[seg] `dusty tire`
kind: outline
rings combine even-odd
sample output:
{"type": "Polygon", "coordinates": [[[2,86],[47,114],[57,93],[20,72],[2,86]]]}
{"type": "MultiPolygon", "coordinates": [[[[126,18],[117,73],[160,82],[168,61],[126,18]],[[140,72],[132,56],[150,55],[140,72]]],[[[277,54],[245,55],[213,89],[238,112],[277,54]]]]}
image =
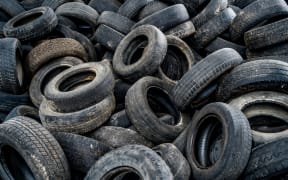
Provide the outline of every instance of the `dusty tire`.
{"type": "Polygon", "coordinates": [[[57,16],[56,15],[52,9],[48,7],[40,7],[27,11],[26,11],[14,17],[7,22],[4,27],[3,30],[6,37],[13,37],[17,38],[21,41],[29,41],[33,40],[38,39],[48,34],[53,31],[56,27],[58,22],[57,16]]]}
{"type": "Polygon", "coordinates": [[[139,13],[139,9],[140,10],[150,2],[153,0],[126,0],[119,8],[117,13],[118,13],[129,18],[129,19],[133,19],[133,17],[134,17],[139,13]]]}
{"type": "Polygon", "coordinates": [[[85,48],[77,41],[73,39],[67,38],[55,38],[57,39],[47,40],[43,42],[31,50],[27,57],[26,58],[26,62],[28,66],[30,72],[33,74],[42,66],[48,62],[53,60],[54,59],[65,56],[74,56],[79,58],[84,61],[87,61],[88,57],[85,48]]]}
{"type": "Polygon", "coordinates": [[[139,133],[145,137],[153,142],[158,143],[170,142],[174,140],[186,126],[188,122],[186,121],[188,120],[183,113],[179,112],[172,101],[172,99],[169,94],[171,88],[169,84],[157,78],[149,77],[144,77],[136,82],[127,92],[125,101],[126,105],[126,111],[129,118],[139,133]],[[174,123],[170,124],[161,121],[160,119],[166,116],[162,115],[168,114],[174,119],[174,123]]]}
{"type": "Polygon", "coordinates": [[[51,107],[50,102],[44,99],[40,106],[39,113],[41,121],[44,127],[46,127],[49,131],[56,132],[65,132],[79,134],[83,134],[93,130],[105,123],[109,118],[114,110],[115,106],[115,99],[113,95],[110,95],[97,104],[94,105],[82,110],[74,112],[68,113],[61,113],[57,111],[51,107]]]}
{"type": "Polygon", "coordinates": [[[164,34],[159,30],[153,26],[149,25],[144,25],[146,26],[141,26],[135,29],[128,34],[120,43],[115,52],[113,60],[113,67],[116,73],[125,79],[134,82],[140,78],[144,76],[151,75],[155,73],[159,67],[164,58],[167,51],[167,40],[164,34]],[[145,52],[142,47],[141,57],[137,58],[137,54],[137,50],[141,50],[141,46],[146,48],[145,52]],[[134,59],[133,56],[136,56],[134,59]]]}
{"type": "Polygon", "coordinates": [[[242,62],[242,58],[235,50],[228,48],[224,48],[213,53],[209,55],[193,66],[191,70],[190,70],[179,80],[177,85],[172,90],[174,101],[179,108],[185,109],[202,90],[209,85],[212,81],[216,79],[232,68],[236,66],[242,62]]]}
{"type": "Polygon", "coordinates": [[[26,93],[19,95],[10,94],[3,92],[0,91],[0,100],[1,98],[0,105],[0,112],[5,112],[9,113],[12,109],[19,105],[31,105],[30,97],[29,97],[28,93],[26,93]]]}
{"type": "Polygon", "coordinates": [[[7,116],[6,115],[5,121],[9,120],[15,117],[22,116],[28,117],[33,119],[40,123],[39,110],[31,106],[25,105],[20,105],[16,107],[11,110],[7,116]]]}
{"type": "MultiPolygon", "coordinates": [[[[223,103],[211,103],[201,109],[199,113],[194,117],[189,131],[187,137],[186,156],[191,166],[193,179],[235,179],[239,177],[244,170],[248,162],[251,150],[252,140],[249,122],[243,113],[239,110],[223,103]],[[213,163],[211,160],[204,160],[204,164],[200,159],[203,154],[208,154],[209,144],[201,146],[203,138],[206,139],[213,138],[213,132],[218,133],[217,131],[222,134],[222,138],[224,138],[224,143],[221,155],[217,161],[213,163]],[[201,137],[201,134],[211,126],[215,126],[214,131],[207,136],[201,137]]],[[[207,159],[207,155],[203,157],[207,159]]]]}
{"type": "Polygon", "coordinates": [[[113,126],[127,128],[132,125],[131,121],[130,121],[126,112],[125,109],[123,110],[113,114],[110,118],[108,122],[107,121],[106,126],[113,126]]]}
{"type": "Polygon", "coordinates": [[[25,11],[25,9],[21,6],[17,0],[11,0],[9,1],[1,1],[0,4],[0,10],[3,11],[4,11],[4,13],[12,17],[13,17],[25,11]]]}
{"type": "Polygon", "coordinates": [[[185,38],[190,36],[196,32],[196,30],[192,22],[191,21],[187,21],[183,23],[176,26],[172,28],[167,30],[165,33],[165,35],[172,35],[177,37],[181,39],[185,38]]]}
{"type": "Polygon", "coordinates": [[[1,156],[0,171],[0,177],[4,179],[8,178],[9,179],[17,178],[22,179],[31,179],[29,178],[44,179],[54,178],[61,179],[70,179],[70,174],[67,161],[63,151],[53,136],[37,122],[29,118],[19,116],[8,121],[0,125],[0,152],[1,156]]]}
{"type": "Polygon", "coordinates": [[[87,173],[96,161],[106,153],[113,149],[112,148],[102,143],[90,138],[75,134],[58,132],[59,133],[53,133],[53,135],[58,142],[62,148],[67,158],[69,164],[73,171],[76,170],[85,173],[87,173]]]}
{"type": "Polygon", "coordinates": [[[123,173],[127,173],[125,175],[129,177],[129,175],[135,178],[149,179],[153,179],[156,177],[160,179],[171,180],[174,178],[169,168],[165,162],[161,157],[157,155],[157,153],[150,149],[144,146],[140,145],[129,145],[119,148],[108,153],[98,160],[90,170],[84,180],[91,180],[104,178],[119,177],[123,176],[123,173]]]}
{"type": "Polygon", "coordinates": [[[104,0],[90,0],[88,4],[90,6],[96,10],[97,12],[101,13],[105,11],[110,11],[117,12],[118,10],[121,5],[121,3],[117,0],[108,0],[110,1],[104,0]]]}

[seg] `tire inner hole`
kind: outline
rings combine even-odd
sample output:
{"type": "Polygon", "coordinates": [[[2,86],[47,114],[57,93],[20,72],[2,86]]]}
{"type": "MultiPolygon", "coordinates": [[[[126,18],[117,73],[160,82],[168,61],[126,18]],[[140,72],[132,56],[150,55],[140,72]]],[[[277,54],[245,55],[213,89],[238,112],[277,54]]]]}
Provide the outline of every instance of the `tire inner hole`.
{"type": "Polygon", "coordinates": [[[256,104],[253,104],[246,107],[243,111],[247,118],[248,118],[252,130],[268,133],[271,133],[280,132],[288,129],[288,109],[283,106],[277,104],[271,103],[260,103],[256,104]]]}
{"type": "Polygon", "coordinates": [[[176,46],[168,45],[168,48],[167,53],[161,65],[161,68],[164,74],[169,78],[175,81],[180,80],[183,75],[188,71],[188,62],[184,53],[178,48],[176,46]]]}
{"type": "Polygon", "coordinates": [[[14,179],[17,180],[29,179],[30,180],[35,179],[35,178],[31,170],[28,165],[18,152],[13,148],[9,146],[3,146],[1,150],[1,166],[3,167],[7,174],[11,174],[14,179]]]}
{"type": "Polygon", "coordinates": [[[24,75],[22,64],[21,59],[21,54],[19,49],[17,47],[16,54],[16,61],[17,77],[18,81],[20,86],[21,86],[23,85],[24,75]]]}
{"type": "Polygon", "coordinates": [[[89,38],[93,36],[94,30],[94,28],[88,23],[80,19],[74,17],[68,16],[70,17],[66,16],[68,17],[64,16],[67,18],[73,21],[77,27],[79,31],[80,32],[89,38]]]}
{"type": "Polygon", "coordinates": [[[96,73],[91,71],[87,71],[85,72],[80,72],[64,79],[63,80],[61,84],[60,82],[59,89],[60,91],[65,92],[71,91],[79,88],[84,86],[88,84],[95,79],[96,75],[96,73]]]}
{"type": "Polygon", "coordinates": [[[221,156],[223,151],[224,143],[222,127],[222,125],[216,116],[212,115],[210,115],[204,118],[202,122],[198,129],[199,129],[197,134],[195,138],[195,142],[193,147],[194,155],[198,164],[202,167],[205,168],[213,166],[221,156]]]}
{"type": "Polygon", "coordinates": [[[128,46],[126,52],[125,50],[124,60],[124,64],[127,65],[131,65],[137,62],[145,53],[148,42],[148,38],[146,36],[142,35],[143,36],[136,37],[128,46]]]}
{"type": "Polygon", "coordinates": [[[163,90],[158,87],[150,87],[147,92],[147,96],[148,102],[149,105],[152,110],[159,119],[162,122],[169,125],[175,125],[179,122],[180,116],[179,112],[173,103],[167,92],[163,90]]]}
{"type": "Polygon", "coordinates": [[[38,13],[34,13],[26,16],[20,19],[13,24],[13,27],[18,27],[33,21],[43,15],[43,13],[39,12],[38,13]]]}
{"type": "Polygon", "coordinates": [[[107,175],[102,179],[109,180],[142,180],[143,178],[139,175],[137,171],[132,168],[128,167],[120,167],[122,168],[117,168],[107,173],[107,175]]]}

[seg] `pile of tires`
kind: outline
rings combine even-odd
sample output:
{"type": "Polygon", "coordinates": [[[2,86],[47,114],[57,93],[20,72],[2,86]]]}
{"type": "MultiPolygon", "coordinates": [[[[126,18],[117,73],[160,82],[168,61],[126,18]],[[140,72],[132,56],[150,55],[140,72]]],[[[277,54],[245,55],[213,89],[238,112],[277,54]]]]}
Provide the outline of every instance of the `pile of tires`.
{"type": "Polygon", "coordinates": [[[288,6],[285,0],[92,0],[0,0],[0,179],[30,180],[37,179],[109,180],[142,179],[146,180],[161,179],[169,180],[210,179],[286,179],[288,174],[288,104],[288,6]]]}

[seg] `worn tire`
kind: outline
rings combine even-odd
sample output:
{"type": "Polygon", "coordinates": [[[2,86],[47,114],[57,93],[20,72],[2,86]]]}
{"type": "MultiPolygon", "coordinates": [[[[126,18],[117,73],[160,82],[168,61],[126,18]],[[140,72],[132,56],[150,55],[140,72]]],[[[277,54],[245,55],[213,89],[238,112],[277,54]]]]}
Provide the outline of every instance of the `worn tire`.
{"type": "Polygon", "coordinates": [[[150,2],[154,0],[125,0],[125,1],[119,8],[117,13],[118,13],[129,18],[129,19],[133,19],[138,14],[140,10],[150,2]]]}
{"type": "Polygon", "coordinates": [[[153,26],[149,25],[144,25],[146,26],[141,26],[131,31],[120,43],[115,52],[113,59],[113,67],[116,73],[125,79],[134,82],[140,78],[144,76],[151,75],[155,73],[158,69],[160,65],[164,58],[167,51],[167,40],[164,34],[160,30],[153,26]],[[146,46],[144,51],[143,49],[143,55],[141,52],[141,56],[137,60],[137,52],[142,46],[146,46]],[[136,56],[134,59],[133,56],[136,56]]]}
{"type": "Polygon", "coordinates": [[[172,35],[177,37],[181,39],[182,39],[186,38],[190,36],[196,32],[196,30],[192,22],[193,21],[187,21],[183,23],[176,26],[172,28],[167,30],[165,33],[165,35],[172,35]]]}
{"type": "Polygon", "coordinates": [[[17,0],[10,0],[8,1],[1,1],[0,4],[0,10],[6,12],[4,13],[10,16],[13,17],[25,11],[25,9],[21,6],[17,0]]]}
{"type": "Polygon", "coordinates": [[[171,180],[174,178],[169,168],[165,162],[161,157],[157,155],[157,153],[147,147],[140,145],[129,145],[122,147],[112,151],[106,154],[96,162],[90,170],[84,180],[91,180],[105,178],[115,177],[115,178],[123,176],[123,173],[129,177],[129,175],[135,178],[152,179],[156,177],[160,179],[171,180]]]}
{"type": "MultiPolygon", "coordinates": [[[[249,122],[243,113],[239,110],[223,103],[211,103],[200,110],[192,122],[191,128],[187,135],[186,156],[191,166],[193,179],[237,179],[244,170],[248,162],[251,150],[252,140],[249,122]],[[224,139],[224,145],[222,153],[218,160],[214,163],[208,161],[207,164],[200,164],[200,154],[204,153],[208,151],[209,145],[204,146],[200,146],[201,138],[200,134],[206,129],[211,125],[218,127],[215,131],[220,130],[224,139]]],[[[204,138],[209,138],[214,137],[211,135],[204,138]]]]}
{"type": "Polygon", "coordinates": [[[220,77],[222,75],[229,70],[234,67],[241,63],[243,59],[235,50],[228,48],[224,48],[213,53],[209,55],[193,66],[191,70],[190,70],[179,80],[177,84],[173,89],[172,93],[173,95],[174,101],[179,108],[185,109],[193,100],[199,93],[213,81],[220,77]]]}
{"type": "Polygon", "coordinates": [[[117,12],[118,10],[121,5],[121,3],[117,0],[108,0],[110,1],[104,0],[90,0],[88,4],[90,6],[96,10],[97,12],[101,13],[105,11],[110,11],[117,12]]]}
{"type": "Polygon", "coordinates": [[[41,6],[47,6],[53,9],[54,10],[58,9],[56,8],[63,4],[67,2],[69,2],[69,0],[45,0],[43,1],[41,6]]]}
{"type": "Polygon", "coordinates": [[[16,107],[11,110],[7,116],[6,115],[5,121],[9,120],[15,117],[22,116],[28,117],[33,119],[40,123],[39,110],[31,106],[25,105],[20,105],[16,107]]]}
{"type": "Polygon", "coordinates": [[[0,112],[4,112],[8,113],[14,108],[19,105],[31,105],[30,97],[29,97],[28,93],[26,93],[19,95],[10,94],[3,92],[0,91],[0,100],[1,98],[0,105],[0,112]]]}
{"type": "Polygon", "coordinates": [[[0,175],[1,179],[29,179],[33,178],[38,179],[45,179],[54,178],[66,180],[70,179],[70,173],[66,157],[60,146],[51,134],[37,122],[27,117],[18,116],[0,125],[0,152],[1,156],[0,171],[0,175]]]}
{"type": "Polygon", "coordinates": [[[158,0],[154,0],[152,1],[151,1],[141,9],[138,15],[138,18],[136,19],[140,20],[143,19],[148,16],[152,14],[168,7],[168,5],[158,0]]]}
{"type": "Polygon", "coordinates": [[[127,113],[126,113],[125,109],[123,110],[113,114],[110,118],[109,121],[104,125],[109,126],[113,126],[127,128],[131,126],[132,124],[128,117],[127,113]]]}

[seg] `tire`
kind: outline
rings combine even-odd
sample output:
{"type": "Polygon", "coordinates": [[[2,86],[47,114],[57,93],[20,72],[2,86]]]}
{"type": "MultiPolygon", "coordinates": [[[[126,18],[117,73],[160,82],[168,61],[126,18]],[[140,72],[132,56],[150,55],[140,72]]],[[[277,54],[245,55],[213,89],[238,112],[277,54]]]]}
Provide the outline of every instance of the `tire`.
{"type": "Polygon", "coordinates": [[[132,28],[133,29],[134,29],[142,25],[144,25],[148,24],[153,25],[160,29],[161,31],[165,32],[165,31],[174,27],[180,24],[189,20],[189,15],[187,11],[187,10],[183,4],[178,4],[176,5],[170,6],[166,8],[152,14],[137,22],[132,28]],[[169,17],[169,19],[166,19],[162,17],[169,17]]]}
{"type": "Polygon", "coordinates": [[[171,180],[174,178],[169,168],[165,162],[161,157],[157,155],[157,153],[150,149],[142,145],[128,145],[123,147],[122,147],[112,151],[106,154],[96,162],[90,170],[84,180],[102,179],[101,178],[109,177],[115,177],[115,178],[123,176],[123,174],[129,177],[129,175],[135,178],[152,179],[156,177],[160,179],[171,180]]]}
{"type": "Polygon", "coordinates": [[[7,22],[3,28],[4,34],[7,37],[13,37],[18,39],[21,41],[26,41],[37,40],[47,35],[53,31],[56,27],[58,22],[57,16],[56,15],[52,9],[48,7],[41,7],[26,11],[14,17],[7,22]]]}
{"type": "Polygon", "coordinates": [[[192,122],[190,121],[187,126],[178,136],[172,143],[172,144],[176,146],[179,151],[185,156],[186,156],[186,152],[187,136],[188,132],[192,124],[192,122]]]}
{"type": "Polygon", "coordinates": [[[220,37],[217,37],[216,39],[211,42],[204,48],[205,50],[208,54],[213,53],[213,52],[223,48],[230,48],[235,50],[243,57],[247,56],[246,55],[246,47],[226,40],[220,37]]]}
{"type": "Polygon", "coordinates": [[[7,114],[8,113],[0,112],[0,124],[4,122],[6,118],[7,114]]]}
{"type": "Polygon", "coordinates": [[[288,65],[287,63],[275,60],[269,60],[257,60],[244,63],[233,69],[230,73],[225,76],[221,82],[218,87],[217,98],[218,101],[226,101],[232,98],[249,92],[261,90],[268,90],[281,92],[288,93],[286,84],[288,80],[288,65]]]}
{"type": "Polygon", "coordinates": [[[64,34],[65,38],[69,38],[77,40],[85,49],[88,56],[88,61],[90,62],[94,62],[99,60],[99,56],[96,52],[94,47],[91,41],[84,35],[76,31],[74,31],[67,27],[63,25],[58,25],[55,29],[64,34]]]}
{"type": "Polygon", "coordinates": [[[128,117],[128,116],[125,110],[121,110],[123,111],[120,111],[116,113],[115,113],[111,116],[109,120],[106,124],[106,126],[114,126],[118,127],[127,128],[131,126],[132,124],[128,117]]]}
{"type": "Polygon", "coordinates": [[[135,23],[133,21],[126,17],[121,15],[114,12],[106,11],[104,11],[100,16],[97,22],[98,25],[103,24],[110,27],[123,34],[128,34],[130,31],[132,27],[135,23]]]}
{"type": "Polygon", "coordinates": [[[29,97],[28,93],[25,93],[21,95],[16,95],[10,94],[3,92],[0,91],[0,100],[1,98],[0,105],[0,112],[3,112],[8,113],[14,108],[19,105],[31,105],[30,97],[29,97]]]}
{"type": "Polygon", "coordinates": [[[235,0],[233,4],[238,7],[242,9],[249,5],[250,4],[256,1],[257,0],[235,0]]]}
{"type": "Polygon", "coordinates": [[[27,85],[27,84],[24,71],[22,65],[22,54],[21,43],[15,38],[2,38],[4,39],[0,39],[0,49],[1,47],[0,56],[1,61],[0,70],[0,91],[3,91],[7,93],[16,94],[20,94],[24,92],[27,85]]]}
{"type": "MultiPolygon", "coordinates": [[[[258,91],[254,92],[248,93],[233,99],[228,103],[238,109],[242,111],[250,122],[251,126],[253,126],[253,118],[262,117],[263,119],[262,126],[266,126],[269,131],[269,123],[275,121],[280,121],[286,124],[288,123],[288,114],[286,110],[288,107],[288,98],[286,94],[282,93],[275,92],[269,91],[258,91]]],[[[270,141],[274,141],[283,137],[287,137],[288,133],[287,127],[278,131],[274,132],[264,131],[259,131],[252,127],[253,144],[255,146],[266,143],[270,141]]],[[[270,130],[276,127],[272,126],[270,130]]]]}
{"type": "Polygon", "coordinates": [[[107,96],[112,93],[115,84],[113,76],[112,71],[108,66],[102,63],[86,63],[82,64],[79,64],[72,67],[63,71],[53,78],[47,85],[44,92],[47,100],[51,101],[51,104],[60,112],[72,112],[80,110],[86,108],[103,100],[107,96]]]}
{"type": "Polygon", "coordinates": [[[69,0],[45,0],[43,1],[41,6],[47,6],[53,9],[54,10],[58,9],[56,8],[63,4],[69,2],[69,0]]]}
{"type": "Polygon", "coordinates": [[[31,73],[31,74],[35,74],[37,70],[43,66],[45,64],[53,60],[54,59],[67,56],[74,56],[86,62],[87,62],[88,56],[84,47],[77,41],[73,39],[67,38],[57,38],[55,39],[47,40],[38,45],[32,49],[26,58],[26,62],[31,73]]]}
{"type": "Polygon", "coordinates": [[[112,148],[102,143],[90,138],[75,134],[58,132],[59,133],[53,133],[53,135],[58,142],[62,148],[66,156],[71,169],[79,171],[85,173],[87,173],[92,166],[93,166],[96,161],[106,153],[112,150],[112,148]]]}
{"type": "Polygon", "coordinates": [[[106,48],[111,51],[115,51],[118,46],[125,36],[125,35],[114,29],[110,27],[103,24],[100,24],[96,30],[96,31],[91,39],[94,43],[98,42],[99,43],[106,48]]]}
{"type": "Polygon", "coordinates": [[[180,78],[188,71],[189,71],[196,62],[193,54],[189,46],[183,41],[181,39],[174,36],[166,36],[168,45],[167,52],[165,57],[161,65],[158,70],[158,77],[169,83],[173,85],[175,85],[180,78]]]}
{"type": "Polygon", "coordinates": [[[52,178],[63,179],[70,179],[70,173],[66,157],[60,146],[51,134],[37,122],[27,117],[23,117],[19,116],[12,119],[0,125],[0,157],[1,161],[0,166],[0,175],[1,179],[46,179],[52,178]]]}
{"type": "Polygon", "coordinates": [[[175,180],[189,180],[191,174],[191,170],[190,166],[188,162],[180,151],[175,146],[175,145],[168,143],[164,143],[166,144],[161,144],[155,147],[153,147],[153,149],[156,153],[162,157],[162,158],[166,163],[169,167],[173,175],[175,180]]]}
{"type": "Polygon", "coordinates": [[[192,38],[193,43],[197,49],[202,49],[212,41],[215,39],[227,29],[228,29],[231,23],[236,16],[235,12],[230,8],[226,8],[226,9],[222,11],[219,15],[215,16],[206,23],[199,28],[196,32],[192,38]]]}
{"type": "MultiPolygon", "coordinates": [[[[91,7],[83,3],[77,2],[67,2],[69,3],[65,3],[58,7],[55,12],[58,16],[64,16],[74,21],[75,19],[80,21],[82,24],[82,22],[86,23],[90,26],[91,30],[92,31],[90,35],[92,36],[93,32],[96,30],[97,22],[99,15],[97,11],[91,7]]],[[[89,35],[90,34],[86,35],[89,36],[89,35]]],[[[83,33],[85,32],[80,32],[83,33]]]]}
{"type": "Polygon", "coordinates": [[[163,61],[167,51],[167,40],[164,34],[159,30],[153,26],[149,25],[145,25],[137,28],[131,31],[121,42],[117,48],[114,55],[113,60],[113,67],[116,73],[120,75],[123,78],[129,81],[134,82],[141,78],[141,77],[154,74],[158,69],[163,61]],[[143,46],[146,46],[144,52],[143,50],[143,46]],[[137,54],[137,50],[142,52],[137,54]],[[136,57],[141,55],[141,57],[137,59],[136,57]],[[135,58],[132,57],[136,56],[135,58]]]}
{"type": "Polygon", "coordinates": [[[129,118],[139,133],[151,141],[155,143],[161,143],[170,142],[174,140],[181,132],[186,126],[188,120],[183,113],[179,112],[172,101],[172,99],[169,94],[171,88],[169,84],[159,79],[151,77],[144,77],[135,83],[127,92],[125,101],[126,105],[126,111],[129,118]],[[170,115],[174,118],[174,124],[166,124],[160,120],[164,113],[170,115]]]}
{"type": "Polygon", "coordinates": [[[4,13],[10,16],[13,17],[25,11],[25,9],[21,6],[17,0],[8,0],[10,1],[5,2],[7,1],[1,1],[0,4],[0,10],[6,12],[4,13]]]}
{"type": "Polygon", "coordinates": [[[111,126],[102,126],[102,127],[89,134],[88,136],[114,148],[116,148],[124,146],[131,144],[136,144],[143,145],[148,147],[152,147],[155,145],[154,144],[146,139],[135,131],[134,130],[126,129],[121,127],[111,126]]]}
{"type": "Polygon", "coordinates": [[[5,25],[8,20],[9,22],[10,17],[6,14],[4,14],[6,13],[0,10],[0,19],[2,23],[3,21],[4,25],[5,25]]]}
{"type": "Polygon", "coordinates": [[[227,8],[228,4],[228,1],[226,0],[210,0],[206,7],[199,13],[198,12],[197,16],[196,16],[192,18],[192,21],[196,29],[198,29],[207,22],[214,17],[219,15],[223,11],[227,8]]]}
{"type": "Polygon", "coordinates": [[[282,43],[280,43],[275,45],[260,49],[255,50],[251,50],[247,49],[246,52],[247,57],[248,59],[261,57],[268,56],[288,56],[286,49],[288,47],[288,43],[286,42],[282,43]]]}
{"type": "Polygon", "coordinates": [[[196,32],[196,30],[192,22],[193,21],[187,21],[174,27],[170,29],[165,32],[165,35],[172,35],[177,37],[181,39],[187,38],[188,37],[192,35],[196,32]]]}
{"type": "Polygon", "coordinates": [[[23,7],[25,10],[30,10],[35,8],[40,7],[43,2],[43,0],[22,0],[20,3],[23,7]]]}
{"type": "Polygon", "coordinates": [[[243,11],[239,14],[237,16],[232,23],[230,28],[231,38],[233,41],[237,41],[242,38],[243,38],[244,33],[249,30],[256,26],[265,20],[270,19],[274,17],[280,16],[284,16],[288,14],[288,7],[285,1],[283,0],[263,0],[259,1],[256,1],[250,4],[242,10],[243,11]]]}
{"type": "Polygon", "coordinates": [[[213,81],[214,81],[222,75],[231,69],[239,64],[243,61],[242,57],[233,49],[228,48],[224,48],[213,53],[209,55],[193,66],[191,70],[190,70],[178,81],[177,85],[173,88],[172,93],[175,102],[177,106],[181,109],[185,109],[189,104],[193,103],[193,101],[202,90],[206,87],[213,81]]]}
{"type": "Polygon", "coordinates": [[[115,99],[113,95],[110,95],[104,99],[100,102],[85,109],[79,111],[68,113],[62,113],[57,111],[51,107],[50,102],[45,99],[41,103],[39,111],[40,118],[43,125],[47,129],[52,132],[65,132],[79,134],[83,134],[93,130],[99,127],[107,121],[111,115],[115,107],[115,99]]]}
{"type": "Polygon", "coordinates": [[[31,106],[25,105],[20,105],[11,110],[9,114],[6,116],[5,121],[9,120],[15,117],[22,116],[28,117],[33,119],[40,123],[39,110],[31,106]]]}
{"type": "Polygon", "coordinates": [[[117,13],[127,17],[130,19],[133,19],[138,14],[140,10],[144,7],[150,2],[153,0],[125,0],[125,1],[119,8],[117,13]]]}
{"type": "Polygon", "coordinates": [[[158,0],[153,0],[155,1],[150,1],[146,6],[141,9],[138,15],[138,20],[141,20],[150,15],[159,11],[168,7],[168,5],[158,0]]]}
{"type": "Polygon", "coordinates": [[[116,112],[121,111],[123,109],[125,109],[125,97],[127,92],[132,85],[132,84],[126,82],[120,79],[117,79],[115,82],[114,94],[116,99],[116,112]]]}
{"type": "Polygon", "coordinates": [[[80,59],[73,57],[72,57],[67,56],[62,58],[56,59],[51,62],[38,70],[36,74],[33,77],[31,81],[29,89],[29,93],[31,100],[36,107],[39,108],[42,101],[44,97],[44,90],[48,83],[49,82],[58,74],[64,70],[73,66],[76,65],[83,63],[84,62],[80,59]]]}
{"type": "Polygon", "coordinates": [[[269,179],[274,178],[278,179],[287,177],[287,172],[288,166],[286,158],[287,156],[287,147],[288,139],[286,136],[285,138],[274,141],[258,146],[254,148],[251,154],[249,162],[244,173],[243,174],[243,178],[248,179],[269,179]]]}
{"type": "Polygon", "coordinates": [[[200,110],[192,122],[191,128],[188,132],[187,138],[186,155],[191,167],[193,174],[192,173],[193,178],[201,180],[202,179],[237,179],[244,170],[248,162],[251,150],[252,140],[250,128],[248,120],[242,112],[233,107],[223,103],[211,103],[200,110]],[[214,163],[208,161],[207,164],[201,164],[199,159],[202,153],[208,153],[209,144],[205,146],[200,146],[202,140],[201,138],[207,139],[212,138],[217,131],[220,131],[224,139],[223,150],[219,159],[214,163]],[[208,136],[201,137],[201,133],[211,125],[215,127],[214,131],[208,136]]]}
{"type": "Polygon", "coordinates": [[[280,43],[284,42],[288,40],[287,31],[285,27],[287,27],[288,23],[288,18],[285,18],[285,19],[278,21],[272,23],[264,26],[258,27],[246,32],[244,36],[245,43],[248,49],[258,49],[263,48],[280,43]]]}
{"type": "Polygon", "coordinates": [[[66,26],[70,28],[70,29],[75,31],[79,29],[78,28],[76,24],[71,20],[68,18],[64,16],[57,16],[58,20],[58,25],[56,27],[56,32],[58,29],[57,27],[62,26],[66,26]]]}
{"type": "Polygon", "coordinates": [[[117,0],[108,0],[110,1],[104,0],[93,0],[89,1],[88,5],[95,9],[97,12],[102,13],[102,12],[107,11],[117,12],[118,10],[121,5],[121,3],[117,0]]]}

